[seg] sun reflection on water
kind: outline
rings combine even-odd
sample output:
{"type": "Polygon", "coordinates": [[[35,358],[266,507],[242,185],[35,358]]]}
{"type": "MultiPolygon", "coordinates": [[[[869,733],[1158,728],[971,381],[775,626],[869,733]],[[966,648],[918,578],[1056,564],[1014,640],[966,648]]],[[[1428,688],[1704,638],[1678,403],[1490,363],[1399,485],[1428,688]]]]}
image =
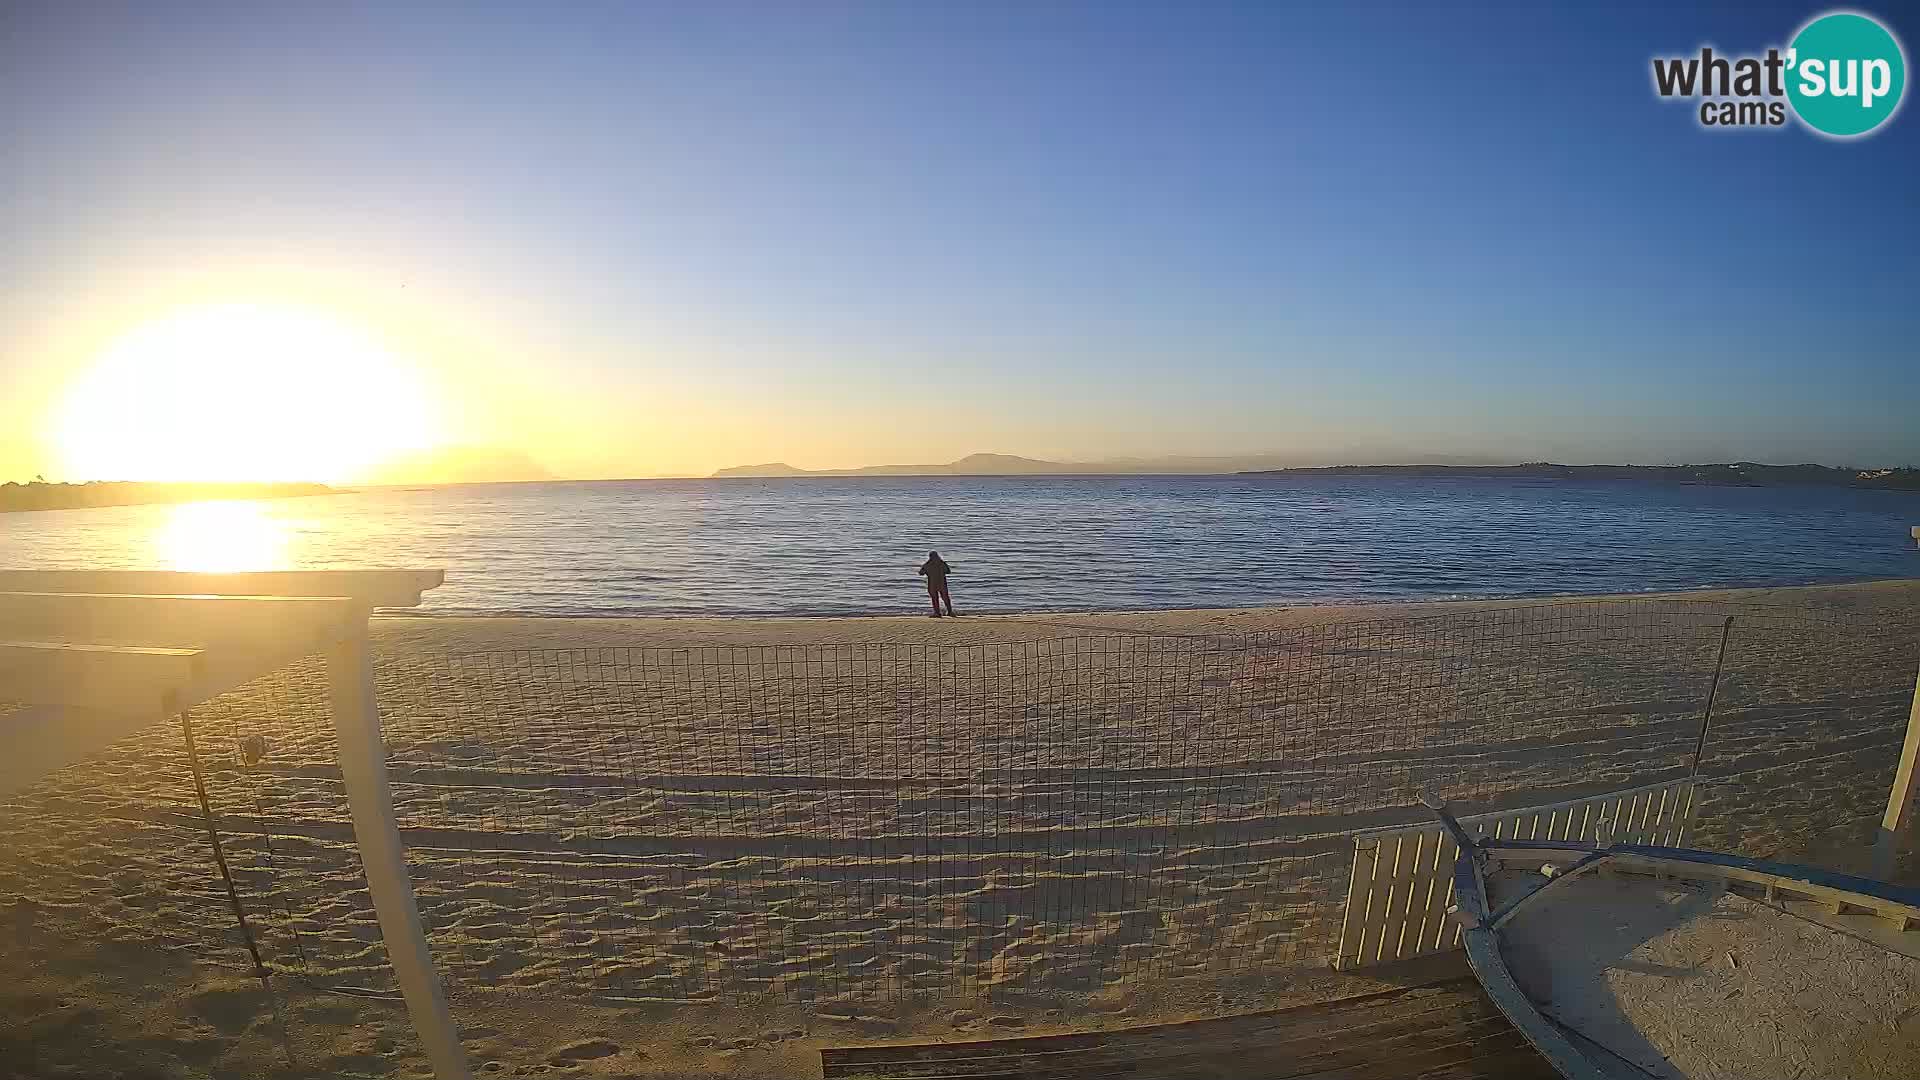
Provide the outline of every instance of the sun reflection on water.
{"type": "Polygon", "coordinates": [[[240,572],[284,569],[288,535],[285,525],[272,517],[261,503],[248,501],[220,501],[183,504],[173,508],[167,521],[155,538],[157,562],[177,571],[212,572],[240,572]]]}

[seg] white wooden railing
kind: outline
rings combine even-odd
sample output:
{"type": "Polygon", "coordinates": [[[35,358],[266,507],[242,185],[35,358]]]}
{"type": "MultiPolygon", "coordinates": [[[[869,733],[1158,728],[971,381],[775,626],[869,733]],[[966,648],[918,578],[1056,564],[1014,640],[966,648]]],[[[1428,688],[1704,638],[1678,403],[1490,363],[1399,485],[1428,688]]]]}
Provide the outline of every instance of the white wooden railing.
{"type": "MultiPolygon", "coordinates": [[[[1445,916],[1453,898],[1453,868],[1460,852],[1437,821],[1356,833],[1354,858],[1334,968],[1348,970],[1447,951],[1460,946],[1460,928],[1445,916]]],[[[1461,824],[1476,835],[1507,839],[1539,839],[1680,845],[1692,820],[1695,786],[1691,777],[1579,799],[1461,818],[1461,824]]]]}

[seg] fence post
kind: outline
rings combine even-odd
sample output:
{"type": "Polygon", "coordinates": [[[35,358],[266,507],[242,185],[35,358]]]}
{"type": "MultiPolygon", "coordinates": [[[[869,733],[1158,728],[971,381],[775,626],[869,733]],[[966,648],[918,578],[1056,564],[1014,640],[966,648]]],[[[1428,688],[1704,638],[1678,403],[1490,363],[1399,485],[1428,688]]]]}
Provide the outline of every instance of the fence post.
{"type": "Polygon", "coordinates": [[[1873,859],[1873,875],[1883,880],[1891,880],[1899,848],[1912,824],[1916,785],[1920,776],[1920,716],[1920,674],[1916,675],[1915,695],[1911,703],[1903,748],[1875,845],[1873,859]]]}
{"type": "Polygon", "coordinates": [[[1725,617],[1721,628],[1716,661],[1704,710],[1701,727],[1697,740],[1689,775],[1697,787],[1699,771],[1707,741],[1722,676],[1730,632],[1735,617],[1730,615],[1725,617]]]}
{"type": "Polygon", "coordinates": [[[339,742],[339,759],[359,849],[383,939],[412,1021],[437,1080],[472,1080],[465,1056],[449,1011],[444,990],[428,949],[405,860],[405,851],[395,814],[373,678],[373,666],[365,623],[356,622],[346,636],[331,645],[327,656],[333,717],[339,742]]]}

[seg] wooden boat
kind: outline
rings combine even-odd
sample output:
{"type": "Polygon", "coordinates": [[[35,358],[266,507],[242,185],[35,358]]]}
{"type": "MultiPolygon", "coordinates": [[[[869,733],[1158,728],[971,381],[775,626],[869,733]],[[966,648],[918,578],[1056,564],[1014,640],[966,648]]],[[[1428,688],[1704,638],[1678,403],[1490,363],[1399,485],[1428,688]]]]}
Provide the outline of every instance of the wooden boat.
{"type": "Polygon", "coordinates": [[[1470,965],[1493,1003],[1563,1076],[1583,1080],[1699,1077],[1828,1078],[1920,1078],[1920,890],[1804,867],[1682,848],[1569,841],[1473,839],[1439,803],[1429,801],[1462,853],[1454,866],[1455,907],[1470,965]]]}

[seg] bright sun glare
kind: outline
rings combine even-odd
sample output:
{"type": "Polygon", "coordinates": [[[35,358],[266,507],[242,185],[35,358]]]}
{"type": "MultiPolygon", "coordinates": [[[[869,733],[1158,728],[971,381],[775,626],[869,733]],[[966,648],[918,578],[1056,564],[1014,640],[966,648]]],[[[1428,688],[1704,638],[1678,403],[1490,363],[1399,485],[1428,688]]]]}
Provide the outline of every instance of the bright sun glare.
{"type": "Polygon", "coordinates": [[[184,504],[170,509],[166,523],[154,539],[160,564],[172,570],[207,572],[238,572],[283,569],[286,565],[285,552],[288,537],[286,527],[257,502],[216,501],[184,504]]]}
{"type": "Polygon", "coordinates": [[[74,479],[173,481],[343,481],[399,454],[425,449],[439,443],[439,411],[420,374],[370,336],[329,316],[296,308],[234,304],[187,309],[139,327],[112,344],[69,388],[53,433],[68,476],[74,479]]]}

